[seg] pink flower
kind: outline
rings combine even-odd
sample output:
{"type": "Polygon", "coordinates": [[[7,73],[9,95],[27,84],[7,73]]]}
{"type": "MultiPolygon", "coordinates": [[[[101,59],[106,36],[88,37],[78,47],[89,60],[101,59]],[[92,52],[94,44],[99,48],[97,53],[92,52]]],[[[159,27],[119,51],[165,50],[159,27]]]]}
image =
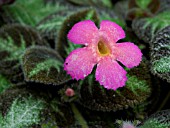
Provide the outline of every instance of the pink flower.
{"type": "Polygon", "coordinates": [[[65,92],[66,96],[71,97],[75,95],[75,93],[73,89],[69,88],[67,88],[65,92]]]}
{"type": "Polygon", "coordinates": [[[139,65],[140,62],[142,58],[142,54],[140,50],[137,46],[130,42],[119,43],[115,43],[120,39],[125,38],[125,34],[123,30],[120,26],[113,22],[105,20],[101,22],[100,27],[100,29],[97,28],[93,22],[89,20],[87,20],[76,23],[69,32],[68,35],[68,39],[76,44],[81,44],[86,46],[72,51],[66,59],[64,64],[64,68],[67,72],[67,73],[71,75],[73,79],[80,80],[78,79],[83,79],[92,72],[93,67],[97,64],[97,67],[95,75],[98,82],[106,88],[109,89],[113,89],[115,90],[120,87],[124,86],[127,79],[126,75],[126,71],[119,65],[117,61],[121,62],[124,65],[129,68],[139,65]]]}

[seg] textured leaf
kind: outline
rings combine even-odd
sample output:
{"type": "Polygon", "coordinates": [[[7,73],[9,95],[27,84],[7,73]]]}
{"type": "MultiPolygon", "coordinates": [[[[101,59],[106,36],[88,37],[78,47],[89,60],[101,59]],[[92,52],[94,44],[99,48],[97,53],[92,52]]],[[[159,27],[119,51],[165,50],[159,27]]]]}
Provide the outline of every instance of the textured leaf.
{"type": "Polygon", "coordinates": [[[4,7],[5,14],[4,15],[9,17],[13,17],[13,22],[16,23],[16,22],[18,23],[25,24],[29,25],[34,26],[41,20],[46,16],[53,12],[60,10],[63,10],[65,7],[58,4],[44,4],[43,0],[28,0],[30,1],[24,0],[17,0],[14,4],[9,7],[4,7]],[[36,11],[36,16],[35,14],[36,11]]]}
{"type": "Polygon", "coordinates": [[[52,49],[44,47],[40,47],[36,46],[38,47],[34,47],[27,49],[23,57],[22,64],[23,69],[26,81],[31,82],[35,82],[47,84],[59,85],[64,83],[70,80],[70,78],[65,72],[63,69],[63,60],[57,52],[56,52],[52,49]]]}
{"type": "Polygon", "coordinates": [[[7,114],[4,118],[4,121],[1,128],[19,128],[28,127],[33,124],[38,124],[40,120],[40,118],[39,116],[42,109],[44,109],[44,105],[43,101],[39,100],[36,100],[32,97],[27,97],[29,98],[15,99],[13,102],[7,114]]]}
{"type": "Polygon", "coordinates": [[[136,34],[139,38],[143,40],[147,43],[151,43],[150,42],[153,38],[157,32],[166,27],[169,25],[170,25],[170,11],[166,11],[161,13],[160,13],[156,15],[153,17],[149,18],[137,19],[133,21],[132,26],[133,29],[136,34]]]}
{"type": "Polygon", "coordinates": [[[58,36],[58,32],[61,27],[62,24],[65,19],[66,16],[72,12],[74,11],[66,8],[65,11],[58,11],[46,17],[39,22],[36,27],[37,27],[37,29],[41,32],[42,36],[50,40],[55,40],[58,36]]]}
{"type": "Polygon", "coordinates": [[[153,41],[151,43],[151,66],[152,64],[151,69],[152,73],[157,75],[158,76],[163,79],[166,79],[169,83],[170,81],[170,26],[169,26],[165,28],[161,31],[157,33],[153,39],[153,41]]]}
{"type": "Polygon", "coordinates": [[[79,102],[84,106],[93,110],[104,111],[115,111],[119,110],[126,109],[129,107],[132,107],[138,105],[143,102],[151,95],[151,91],[152,87],[151,77],[149,74],[149,70],[147,66],[146,60],[142,60],[144,61],[137,67],[128,71],[128,80],[125,87],[121,88],[120,87],[117,91],[111,90],[109,90],[105,89],[96,82],[93,81],[96,81],[92,78],[88,79],[87,78],[85,82],[81,83],[81,85],[77,85],[80,89],[80,98],[79,102]]]}
{"type": "Polygon", "coordinates": [[[148,118],[145,120],[143,124],[140,128],[169,128],[170,126],[170,110],[168,109],[169,110],[165,110],[159,111],[153,114],[148,118]]]}
{"type": "Polygon", "coordinates": [[[3,26],[0,30],[0,69],[0,73],[1,73],[7,76],[10,80],[14,82],[18,81],[23,80],[23,76],[21,68],[20,63],[21,58],[26,48],[32,45],[43,45],[48,46],[48,45],[34,29],[30,27],[14,24],[12,25],[7,25],[3,26]]]}

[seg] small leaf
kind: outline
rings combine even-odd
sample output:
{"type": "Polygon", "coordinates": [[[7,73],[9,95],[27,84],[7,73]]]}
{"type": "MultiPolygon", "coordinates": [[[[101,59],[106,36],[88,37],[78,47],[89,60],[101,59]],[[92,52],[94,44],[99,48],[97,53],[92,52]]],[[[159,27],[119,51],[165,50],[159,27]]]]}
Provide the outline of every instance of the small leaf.
{"type": "Polygon", "coordinates": [[[143,9],[147,9],[148,5],[150,4],[152,0],[135,0],[137,5],[141,8],[143,9]]]}
{"type": "Polygon", "coordinates": [[[22,60],[22,65],[26,81],[31,82],[35,82],[47,84],[59,85],[64,83],[70,80],[70,76],[66,75],[65,71],[63,71],[63,60],[57,52],[56,52],[52,49],[44,47],[40,47],[38,46],[36,47],[32,47],[26,50],[22,60]]]}

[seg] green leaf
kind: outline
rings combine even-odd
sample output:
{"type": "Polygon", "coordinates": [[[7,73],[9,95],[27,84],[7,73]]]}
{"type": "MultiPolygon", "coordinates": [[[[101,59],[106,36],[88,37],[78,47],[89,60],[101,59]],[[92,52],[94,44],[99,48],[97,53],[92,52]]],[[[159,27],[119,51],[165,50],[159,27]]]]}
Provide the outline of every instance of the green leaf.
{"type": "Polygon", "coordinates": [[[131,75],[133,76],[127,75],[128,79],[126,83],[126,87],[130,89],[135,95],[138,95],[138,92],[139,90],[146,93],[150,93],[151,90],[150,89],[148,85],[146,80],[140,80],[135,76],[131,75]]]}
{"type": "Polygon", "coordinates": [[[40,100],[36,100],[32,97],[31,96],[27,98],[18,99],[18,98],[14,100],[7,114],[7,116],[6,114],[3,120],[5,120],[4,121],[1,128],[27,128],[32,125],[34,124],[38,124],[41,119],[40,117],[40,113],[43,108],[44,110],[44,102],[40,100]]]}
{"type": "Polygon", "coordinates": [[[143,40],[147,43],[151,43],[150,42],[153,38],[157,32],[170,25],[170,11],[164,11],[166,12],[158,13],[158,14],[154,16],[149,18],[137,19],[133,21],[132,26],[133,29],[138,37],[143,40]]]}
{"type": "Polygon", "coordinates": [[[59,85],[64,83],[70,80],[70,77],[67,75],[66,74],[63,69],[63,60],[57,52],[52,49],[44,47],[40,47],[36,46],[37,47],[32,47],[26,50],[26,51],[22,60],[22,65],[26,81],[32,81],[40,83],[49,84],[59,85]]]}
{"type": "Polygon", "coordinates": [[[11,86],[11,84],[4,76],[0,74],[0,94],[4,92],[5,90],[11,86]]]}
{"type": "Polygon", "coordinates": [[[164,73],[170,72],[170,57],[164,57],[162,58],[157,61],[155,61],[153,67],[154,65],[153,69],[155,72],[164,73]]]}
{"type": "Polygon", "coordinates": [[[122,27],[124,30],[126,27],[126,25],[124,21],[116,16],[113,17],[112,15],[107,12],[103,11],[102,11],[100,15],[99,14],[100,20],[109,20],[116,23],[122,27]]]}
{"type": "Polygon", "coordinates": [[[147,9],[148,6],[152,0],[136,0],[136,4],[141,8],[143,9],[147,9]]]}
{"type": "Polygon", "coordinates": [[[170,123],[166,122],[168,123],[163,123],[160,121],[156,119],[150,119],[146,121],[140,128],[169,128],[170,127],[170,123]]]}
{"type": "Polygon", "coordinates": [[[15,83],[24,81],[23,80],[23,76],[20,63],[22,56],[26,48],[32,45],[43,45],[49,47],[49,44],[45,42],[37,32],[32,28],[28,26],[24,26],[16,24],[11,24],[13,25],[8,24],[10,25],[6,25],[0,28],[0,59],[1,57],[0,64],[0,73],[8,77],[11,81],[15,81],[15,83]]]}
{"type": "Polygon", "coordinates": [[[72,3],[83,6],[92,6],[103,7],[107,7],[105,8],[109,7],[112,7],[112,3],[111,0],[80,0],[82,1],[78,0],[67,0],[70,1],[72,3]]]}
{"type": "Polygon", "coordinates": [[[165,12],[163,12],[159,14],[154,17],[150,18],[146,18],[146,22],[144,26],[144,30],[147,26],[151,26],[153,28],[151,30],[152,34],[157,33],[155,32],[164,28],[170,24],[170,12],[168,11],[165,12]]]}
{"type": "Polygon", "coordinates": [[[1,41],[0,46],[0,51],[5,51],[9,53],[9,56],[4,60],[17,60],[21,59],[23,53],[26,48],[25,44],[25,40],[24,42],[22,35],[21,38],[21,44],[18,48],[18,45],[17,47],[13,39],[9,36],[5,41],[4,39],[0,38],[0,43],[1,41]]]}
{"type": "Polygon", "coordinates": [[[151,72],[159,77],[163,79],[166,79],[169,83],[170,81],[170,76],[169,78],[170,70],[170,56],[169,58],[170,54],[170,26],[167,27],[157,33],[153,39],[151,43],[151,72]]]}
{"type": "Polygon", "coordinates": [[[5,14],[8,16],[12,16],[14,20],[15,20],[21,24],[25,24],[29,25],[34,26],[41,20],[48,15],[56,11],[66,10],[65,9],[66,7],[59,4],[51,4],[53,3],[44,4],[44,1],[42,0],[24,0],[17,0],[13,5],[2,8],[5,10],[5,14]]]}

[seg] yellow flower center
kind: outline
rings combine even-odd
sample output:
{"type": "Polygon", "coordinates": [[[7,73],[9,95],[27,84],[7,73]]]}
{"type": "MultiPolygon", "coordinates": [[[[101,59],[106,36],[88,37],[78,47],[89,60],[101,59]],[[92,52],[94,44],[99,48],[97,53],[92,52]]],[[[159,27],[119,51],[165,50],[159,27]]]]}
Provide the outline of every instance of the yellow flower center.
{"type": "Polygon", "coordinates": [[[98,47],[98,52],[101,56],[105,56],[109,54],[110,54],[110,50],[106,44],[107,43],[105,43],[101,41],[98,42],[98,46],[97,49],[98,47]]]}

